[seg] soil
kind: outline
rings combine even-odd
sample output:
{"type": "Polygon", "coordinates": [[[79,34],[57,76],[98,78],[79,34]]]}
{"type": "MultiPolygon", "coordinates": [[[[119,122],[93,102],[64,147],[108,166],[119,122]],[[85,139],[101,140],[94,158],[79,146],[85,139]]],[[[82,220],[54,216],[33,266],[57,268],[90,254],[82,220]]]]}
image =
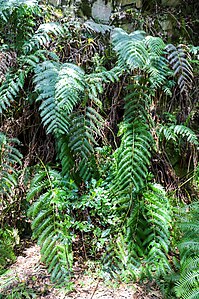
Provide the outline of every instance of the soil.
{"type": "Polygon", "coordinates": [[[8,270],[5,274],[0,276],[0,298],[7,298],[6,294],[11,296],[8,298],[25,298],[48,299],[112,299],[158,299],[162,298],[160,293],[156,286],[152,283],[148,283],[141,285],[134,283],[130,284],[118,283],[114,281],[110,281],[106,283],[93,272],[88,275],[82,268],[74,267],[74,271],[75,275],[67,285],[67,287],[58,289],[51,283],[49,275],[44,265],[41,261],[40,250],[39,246],[33,244],[28,248],[24,249],[23,251],[16,261],[8,270]]]}

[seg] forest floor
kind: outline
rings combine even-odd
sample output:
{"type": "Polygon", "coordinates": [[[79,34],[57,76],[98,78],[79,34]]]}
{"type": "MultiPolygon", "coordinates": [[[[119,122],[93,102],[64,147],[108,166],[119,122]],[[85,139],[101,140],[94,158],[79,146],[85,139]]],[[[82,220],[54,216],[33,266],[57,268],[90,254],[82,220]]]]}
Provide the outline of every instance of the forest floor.
{"type": "Polygon", "coordinates": [[[38,246],[33,243],[30,247],[23,250],[18,257],[15,263],[9,267],[8,271],[0,276],[0,298],[7,298],[6,295],[10,295],[9,298],[25,298],[48,299],[112,299],[158,299],[162,298],[160,293],[157,288],[153,283],[148,283],[140,285],[135,283],[130,284],[118,283],[111,281],[105,283],[95,272],[86,272],[82,267],[73,269],[75,274],[68,286],[67,289],[57,289],[50,281],[50,276],[41,261],[40,250],[38,246]]]}

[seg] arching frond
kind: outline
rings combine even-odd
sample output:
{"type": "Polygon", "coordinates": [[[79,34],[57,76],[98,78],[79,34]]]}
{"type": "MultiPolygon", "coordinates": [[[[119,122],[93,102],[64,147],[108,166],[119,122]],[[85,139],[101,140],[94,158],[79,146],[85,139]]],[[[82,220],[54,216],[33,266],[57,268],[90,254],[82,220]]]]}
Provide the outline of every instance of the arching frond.
{"type": "Polygon", "coordinates": [[[127,66],[132,70],[138,68],[143,68],[145,65],[148,57],[148,53],[144,43],[145,33],[145,32],[140,31],[136,31],[130,34],[127,34],[124,30],[120,28],[117,28],[112,31],[112,41],[114,48],[114,49],[118,55],[118,63],[120,67],[124,68],[125,64],[127,66]]]}
{"type": "Polygon", "coordinates": [[[160,129],[160,138],[162,138],[162,135],[167,141],[172,140],[176,142],[179,138],[180,137],[184,139],[188,142],[192,144],[198,145],[198,139],[195,133],[189,128],[183,125],[171,125],[169,126],[162,126],[160,129]]]}
{"type": "Polygon", "coordinates": [[[69,133],[69,141],[68,145],[71,150],[78,159],[79,157],[79,165],[78,169],[81,177],[86,181],[90,179],[94,173],[97,173],[97,167],[94,155],[94,146],[98,145],[97,144],[96,139],[97,136],[101,136],[100,128],[101,129],[103,123],[103,119],[99,113],[95,109],[91,107],[87,107],[83,111],[79,113],[75,113],[72,117],[71,125],[69,133]]]}
{"type": "Polygon", "coordinates": [[[146,191],[143,192],[142,197],[135,205],[131,214],[128,221],[128,240],[131,244],[132,254],[135,257],[141,256],[145,258],[146,262],[146,266],[151,276],[155,275],[158,277],[163,276],[171,270],[167,256],[169,250],[170,240],[170,234],[169,232],[171,220],[171,212],[169,202],[163,189],[162,186],[149,184],[146,191]]]}
{"type": "Polygon", "coordinates": [[[0,113],[7,109],[16,98],[19,94],[21,89],[23,89],[25,76],[25,72],[21,71],[21,72],[14,74],[7,74],[5,81],[3,83],[0,88],[0,113]]]}
{"type": "Polygon", "coordinates": [[[15,146],[19,144],[19,141],[16,139],[12,139],[8,138],[5,134],[1,133],[0,134],[0,189],[1,199],[2,201],[4,197],[9,197],[9,194],[12,194],[13,187],[17,185],[17,173],[15,168],[17,165],[21,165],[21,162],[22,156],[15,146]]]}
{"type": "Polygon", "coordinates": [[[189,61],[188,51],[187,53],[183,45],[179,45],[178,48],[171,44],[168,44],[165,49],[168,53],[168,60],[174,72],[174,77],[175,75],[178,79],[178,84],[181,92],[183,92],[188,93],[192,85],[193,75],[193,71],[189,61]]]}
{"type": "Polygon", "coordinates": [[[29,215],[32,219],[33,238],[38,239],[38,243],[41,247],[42,261],[44,261],[48,267],[48,270],[51,275],[52,282],[61,283],[70,275],[73,259],[72,252],[71,238],[69,229],[70,227],[70,215],[66,218],[64,217],[63,210],[65,206],[64,202],[64,198],[67,198],[67,190],[64,186],[61,175],[57,172],[47,168],[45,171],[40,171],[33,180],[31,184],[30,190],[27,196],[28,200],[32,200],[36,197],[36,200],[29,209],[29,215]]]}
{"type": "Polygon", "coordinates": [[[119,135],[122,135],[122,139],[121,143],[120,148],[118,148],[115,154],[116,160],[116,170],[115,185],[114,190],[118,192],[123,191],[127,188],[130,193],[134,191],[138,192],[145,184],[145,182],[148,172],[148,167],[150,163],[150,149],[152,142],[152,137],[148,125],[147,112],[147,108],[150,102],[150,96],[144,93],[144,88],[140,87],[137,91],[135,86],[132,91],[125,99],[125,103],[124,122],[120,126],[119,135]]]}
{"type": "Polygon", "coordinates": [[[40,49],[46,47],[48,47],[49,44],[52,40],[52,36],[56,37],[60,36],[60,37],[64,35],[65,31],[65,27],[64,27],[59,24],[55,23],[49,23],[51,22],[40,25],[38,29],[35,33],[23,46],[23,48],[22,48],[24,53],[27,54],[33,51],[34,50],[40,49]]]}
{"type": "Polygon", "coordinates": [[[68,119],[69,115],[73,110],[75,106],[81,99],[81,95],[84,90],[84,83],[83,72],[80,68],[75,66],[71,64],[65,64],[61,67],[59,63],[49,61],[45,61],[45,62],[38,66],[35,71],[36,75],[35,76],[34,82],[36,85],[36,89],[39,93],[38,101],[42,101],[40,108],[41,113],[42,121],[44,125],[47,129],[47,134],[52,132],[55,134],[68,133],[68,119]]]}

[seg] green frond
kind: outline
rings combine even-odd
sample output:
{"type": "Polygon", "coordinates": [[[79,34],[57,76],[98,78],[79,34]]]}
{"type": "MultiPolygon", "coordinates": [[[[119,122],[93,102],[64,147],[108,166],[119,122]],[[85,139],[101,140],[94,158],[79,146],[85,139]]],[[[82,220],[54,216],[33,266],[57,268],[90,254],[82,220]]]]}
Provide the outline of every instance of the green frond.
{"type": "Polygon", "coordinates": [[[191,144],[197,145],[199,144],[198,139],[195,133],[189,128],[183,125],[173,125],[167,126],[163,125],[165,126],[161,126],[159,131],[160,133],[160,138],[164,138],[169,141],[169,140],[173,140],[175,142],[181,137],[191,144]]]}
{"type": "Polygon", "coordinates": [[[161,38],[160,37],[146,36],[145,41],[146,44],[151,53],[153,53],[157,55],[158,56],[159,56],[163,53],[163,49],[164,50],[166,45],[165,44],[161,38]]]}
{"type": "Polygon", "coordinates": [[[128,226],[128,231],[127,239],[131,244],[132,252],[133,256],[143,256],[147,266],[147,270],[151,276],[159,277],[168,273],[171,269],[167,256],[170,246],[170,234],[171,212],[169,202],[166,196],[165,190],[160,185],[148,183],[145,191],[143,191],[140,199],[136,197],[134,200],[133,208],[127,224],[128,226]],[[139,244],[139,247],[136,245],[139,244]]]}
{"type": "Polygon", "coordinates": [[[39,27],[31,39],[30,39],[24,44],[22,49],[25,54],[32,52],[34,50],[43,48],[48,45],[51,42],[52,38],[52,34],[54,37],[63,36],[65,32],[65,27],[57,23],[49,22],[48,23],[42,24],[39,27]]]}
{"type": "Polygon", "coordinates": [[[176,284],[175,290],[177,295],[177,297],[185,299],[194,299],[198,298],[199,294],[199,240],[198,235],[199,231],[198,210],[198,203],[190,205],[190,211],[186,215],[186,221],[179,222],[179,227],[183,233],[182,238],[178,244],[180,255],[181,260],[180,261],[181,266],[180,271],[180,277],[176,284]]]}
{"type": "Polygon", "coordinates": [[[108,71],[105,68],[103,71],[92,73],[88,75],[85,76],[85,80],[87,85],[87,90],[89,99],[93,100],[97,105],[98,101],[95,100],[98,99],[98,95],[102,93],[104,90],[104,83],[117,82],[121,73],[121,69],[117,67],[114,67],[114,68],[108,71]]]}
{"type": "Polygon", "coordinates": [[[176,293],[179,298],[188,299],[197,299],[199,294],[199,282],[198,284],[199,276],[199,271],[197,268],[196,271],[188,271],[188,268],[187,271],[182,275],[181,276],[180,280],[177,284],[175,288],[176,293]]]}
{"type": "Polygon", "coordinates": [[[35,75],[34,82],[36,91],[40,94],[37,100],[42,102],[40,106],[41,115],[42,121],[44,125],[47,129],[47,133],[55,132],[55,134],[59,133],[63,133],[68,131],[68,126],[67,115],[64,110],[58,108],[58,103],[55,93],[56,89],[56,83],[59,78],[59,72],[60,66],[57,62],[46,61],[36,67],[35,71],[35,75]]]}
{"type": "Polygon", "coordinates": [[[64,199],[67,198],[67,190],[62,180],[62,176],[56,171],[49,168],[48,169],[42,170],[38,172],[32,182],[28,196],[29,199],[37,198],[30,208],[28,213],[32,220],[31,226],[33,231],[33,238],[38,239],[38,243],[41,248],[42,261],[45,262],[51,275],[51,279],[59,283],[63,282],[67,277],[70,272],[70,268],[72,267],[72,253],[70,233],[64,225],[64,216],[65,212],[63,213],[64,204],[64,199]]]}
{"type": "MultiPolygon", "coordinates": [[[[21,55],[20,58],[20,65],[22,65],[22,68],[26,69],[26,71],[27,73],[33,70],[33,72],[38,65],[39,64],[45,61],[46,61],[47,58],[46,57],[50,55],[50,52],[49,52],[45,50],[39,50],[41,49],[34,51],[34,53],[33,54],[21,55]]],[[[57,55],[55,53],[52,58],[52,60],[57,61],[58,59],[57,55]]]]}
{"type": "Polygon", "coordinates": [[[5,134],[0,132],[0,193],[4,194],[5,196],[9,196],[9,194],[13,192],[12,188],[17,185],[18,175],[16,171],[15,172],[15,167],[22,164],[22,155],[16,147],[19,143],[20,142],[16,139],[8,138],[5,134]]]}
{"type": "Polygon", "coordinates": [[[32,229],[35,230],[42,221],[43,224],[43,222],[48,216],[52,214],[52,210],[48,209],[50,210],[41,210],[34,219],[31,224],[32,229]]]}
{"type": "Polygon", "coordinates": [[[69,63],[65,63],[60,70],[58,75],[58,79],[56,83],[55,90],[55,96],[57,104],[57,107],[59,111],[63,110],[64,111],[66,116],[70,114],[77,103],[81,101],[81,96],[84,92],[85,88],[84,77],[84,71],[80,68],[79,67],[69,63]]]}
{"type": "Polygon", "coordinates": [[[7,75],[5,80],[1,86],[0,89],[0,114],[3,113],[3,110],[7,110],[8,107],[10,107],[12,102],[14,102],[14,101],[19,94],[21,89],[23,89],[24,81],[24,74],[22,70],[21,73],[22,74],[11,74],[11,73],[7,75]]]}
{"type": "Polygon", "coordinates": [[[57,149],[59,158],[61,162],[62,168],[62,172],[63,176],[69,177],[74,166],[75,162],[74,163],[74,158],[69,147],[69,138],[66,136],[59,136],[61,137],[57,138],[57,149]]]}
{"type": "Polygon", "coordinates": [[[147,62],[148,54],[144,41],[145,35],[145,33],[141,31],[136,31],[130,34],[128,34],[123,30],[121,28],[117,28],[112,30],[112,41],[114,49],[118,55],[118,65],[123,69],[125,68],[124,65],[127,65],[131,71],[132,70],[138,68],[143,68],[147,62]]]}
{"type": "Polygon", "coordinates": [[[133,188],[137,191],[144,186],[145,182],[148,172],[148,166],[150,162],[150,146],[151,138],[150,134],[144,124],[143,126],[141,122],[138,128],[134,128],[132,123],[132,128],[123,135],[122,142],[120,148],[117,153],[118,169],[115,180],[116,188],[119,191],[123,190],[128,187],[133,188]]]}
{"type": "Polygon", "coordinates": [[[95,151],[94,148],[97,144],[96,140],[96,136],[101,136],[101,128],[103,123],[103,119],[99,113],[92,107],[87,107],[83,110],[78,113],[74,113],[71,117],[70,122],[71,126],[70,126],[68,146],[69,148],[76,157],[80,159],[79,161],[79,165],[78,169],[79,173],[82,178],[87,180],[91,178],[92,174],[96,173],[97,167],[94,155],[95,151]]]}

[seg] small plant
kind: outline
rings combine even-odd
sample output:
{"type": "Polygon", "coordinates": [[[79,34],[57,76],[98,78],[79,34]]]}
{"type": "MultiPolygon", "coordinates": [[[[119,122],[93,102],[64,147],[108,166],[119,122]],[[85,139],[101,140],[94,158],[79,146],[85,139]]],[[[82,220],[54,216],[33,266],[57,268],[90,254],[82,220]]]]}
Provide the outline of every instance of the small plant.
{"type": "Polygon", "coordinates": [[[7,265],[15,261],[16,259],[16,257],[14,251],[14,247],[16,243],[16,241],[14,233],[14,229],[9,228],[5,226],[4,227],[3,229],[0,229],[0,274],[4,273],[6,271],[5,269],[7,265]]]}
{"type": "Polygon", "coordinates": [[[37,293],[26,285],[26,283],[19,283],[18,285],[13,288],[13,289],[2,294],[0,292],[0,299],[22,299],[20,298],[29,299],[33,299],[38,298],[37,295],[37,293]]]}

